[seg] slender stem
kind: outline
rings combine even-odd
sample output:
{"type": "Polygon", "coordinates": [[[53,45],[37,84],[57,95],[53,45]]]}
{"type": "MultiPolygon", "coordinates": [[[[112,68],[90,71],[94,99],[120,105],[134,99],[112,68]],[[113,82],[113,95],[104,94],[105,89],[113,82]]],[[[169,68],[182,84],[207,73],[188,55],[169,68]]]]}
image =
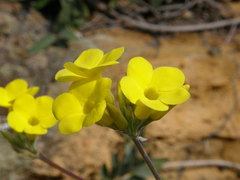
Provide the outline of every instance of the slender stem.
{"type": "Polygon", "coordinates": [[[149,156],[142,145],[138,137],[131,137],[131,138],[135,144],[141,154],[143,158],[147,164],[149,168],[154,176],[156,180],[161,180],[161,179],[158,173],[151,160],[149,156]]]}
{"type": "Polygon", "coordinates": [[[82,178],[70,171],[60,166],[49,159],[43,154],[41,153],[39,153],[38,158],[39,159],[51,166],[59,170],[65,174],[66,174],[78,180],[86,180],[82,178]]]}

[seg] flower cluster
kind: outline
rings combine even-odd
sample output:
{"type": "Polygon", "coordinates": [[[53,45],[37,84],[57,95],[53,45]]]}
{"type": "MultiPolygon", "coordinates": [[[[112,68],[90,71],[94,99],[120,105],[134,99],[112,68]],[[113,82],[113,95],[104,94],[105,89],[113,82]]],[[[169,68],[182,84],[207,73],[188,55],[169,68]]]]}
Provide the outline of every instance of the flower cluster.
{"type": "Polygon", "coordinates": [[[55,125],[57,121],[53,115],[52,111],[52,107],[53,99],[48,96],[41,96],[35,99],[34,96],[38,91],[40,87],[34,87],[28,88],[28,84],[25,80],[21,79],[16,79],[7,84],[5,88],[0,87],[0,107],[4,107],[9,109],[9,114],[8,112],[7,119],[8,123],[12,129],[19,133],[25,133],[34,135],[43,134],[47,134],[47,129],[55,125]]]}
{"type": "Polygon", "coordinates": [[[105,68],[119,63],[117,61],[124,51],[124,47],[113,49],[113,50],[105,54],[101,50],[97,49],[90,49],[83,52],[73,63],[69,62],[64,64],[65,69],[59,71],[56,75],[56,80],[63,81],[73,81],[69,89],[69,92],[59,95],[54,102],[53,107],[53,111],[56,118],[60,121],[59,125],[59,129],[61,133],[66,134],[71,134],[77,132],[83,128],[94,124],[100,121],[103,116],[106,109],[108,100],[111,95],[110,89],[111,87],[111,79],[102,77],[102,72],[105,68]]]}
{"type": "Polygon", "coordinates": [[[64,63],[64,69],[57,72],[55,79],[61,82],[71,81],[72,82],[67,92],[61,94],[54,100],[48,96],[34,97],[39,88],[37,87],[28,88],[27,82],[20,79],[15,80],[7,84],[5,88],[0,87],[0,106],[10,109],[7,118],[10,127],[19,133],[33,134],[38,135],[47,133],[47,129],[54,126],[58,120],[59,131],[63,134],[72,134],[80,131],[83,127],[87,127],[96,124],[109,127],[129,134],[135,136],[139,135],[140,130],[152,121],[160,119],[171,109],[176,105],[185,102],[190,96],[189,91],[189,85],[185,85],[185,77],[182,71],[174,67],[160,67],[153,69],[152,65],[145,59],[141,57],[135,57],[131,59],[128,65],[127,74],[120,80],[118,88],[118,95],[119,105],[116,105],[114,97],[111,91],[112,80],[103,76],[102,73],[104,69],[110,66],[118,64],[118,60],[124,52],[124,47],[119,47],[105,54],[100,49],[90,49],[82,52],[78,58],[73,62],[64,63]]]}
{"type": "Polygon", "coordinates": [[[34,87],[28,88],[28,83],[22,79],[16,79],[9,83],[4,87],[0,87],[0,107],[8,108],[7,120],[10,130],[0,129],[0,133],[12,146],[16,152],[35,158],[39,159],[77,179],[83,179],[78,176],[54,163],[47,158],[36,149],[35,144],[37,135],[42,135],[47,133],[49,128],[53,127],[57,122],[60,133],[68,135],[75,133],[86,127],[96,124],[114,129],[122,132],[128,135],[132,139],[136,146],[140,151],[156,179],[160,179],[158,173],[147,154],[141,145],[140,138],[143,128],[153,121],[160,119],[176,105],[187,101],[190,97],[189,91],[190,86],[185,84],[185,76],[182,71],[174,67],[159,67],[154,69],[150,63],[145,59],[141,57],[134,57],[129,62],[126,76],[122,77],[118,84],[118,106],[111,90],[112,80],[103,76],[103,70],[110,66],[118,64],[118,60],[124,52],[124,47],[119,47],[105,54],[100,49],[90,49],[82,52],[78,58],[73,62],[68,62],[64,64],[64,68],[56,73],[55,80],[62,82],[70,81],[71,84],[67,92],[60,94],[55,100],[49,96],[44,96],[34,97],[40,87],[34,87]]]}
{"type": "Polygon", "coordinates": [[[98,49],[92,49],[84,51],[73,63],[69,62],[64,64],[65,69],[59,71],[56,75],[56,80],[61,81],[73,81],[67,93],[64,93],[57,97],[53,105],[53,111],[56,118],[60,121],[59,126],[60,132],[64,134],[71,134],[77,132],[83,128],[96,123],[100,125],[109,127],[135,136],[138,135],[140,130],[149,123],[162,117],[173,107],[186,101],[190,96],[188,90],[190,85],[184,85],[185,77],[182,71],[173,67],[161,67],[154,69],[150,63],[145,59],[141,57],[136,57],[130,60],[127,71],[127,75],[120,80],[119,87],[119,103],[120,110],[115,104],[114,98],[110,90],[111,86],[111,80],[107,78],[102,77],[102,71],[107,67],[118,63],[116,60],[121,56],[124,50],[123,48],[117,48],[104,55],[102,51],[98,49]]]}
{"type": "Polygon", "coordinates": [[[15,79],[6,85],[5,88],[1,87],[0,88],[0,106],[3,107],[10,108],[13,104],[16,99],[26,93],[34,96],[39,90],[39,87],[34,87],[28,88],[28,85],[26,81],[22,79],[15,79]]]}

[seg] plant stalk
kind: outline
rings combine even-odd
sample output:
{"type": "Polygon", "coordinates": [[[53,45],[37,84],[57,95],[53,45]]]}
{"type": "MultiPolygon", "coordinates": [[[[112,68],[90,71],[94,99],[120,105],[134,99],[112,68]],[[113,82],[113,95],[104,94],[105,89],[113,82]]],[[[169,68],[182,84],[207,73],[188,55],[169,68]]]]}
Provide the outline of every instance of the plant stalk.
{"type": "Polygon", "coordinates": [[[49,159],[43,154],[41,153],[40,152],[37,158],[41,160],[54,168],[55,168],[62,172],[63,173],[68,175],[77,180],[86,180],[82,178],[70,171],[60,166],[49,159]]]}
{"type": "Polygon", "coordinates": [[[158,173],[156,168],[154,166],[149,156],[145,150],[138,137],[131,137],[131,138],[135,144],[141,154],[143,158],[147,164],[152,173],[156,180],[161,180],[161,179],[158,173]]]}

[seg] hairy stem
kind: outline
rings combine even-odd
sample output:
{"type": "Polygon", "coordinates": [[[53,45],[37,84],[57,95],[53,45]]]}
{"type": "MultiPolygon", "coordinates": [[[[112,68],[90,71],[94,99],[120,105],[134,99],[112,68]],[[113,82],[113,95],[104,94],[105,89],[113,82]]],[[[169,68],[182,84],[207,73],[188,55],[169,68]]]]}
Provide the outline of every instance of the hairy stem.
{"type": "Polygon", "coordinates": [[[69,175],[70,176],[73,178],[77,179],[78,180],[86,180],[82,178],[70,171],[60,166],[49,159],[43,154],[41,153],[39,153],[38,158],[39,159],[46,163],[54,168],[58,169],[60,171],[65,174],[69,175]]]}
{"type": "Polygon", "coordinates": [[[135,144],[141,154],[143,158],[147,164],[149,168],[154,176],[156,180],[161,180],[161,179],[158,173],[151,160],[149,156],[142,145],[139,139],[139,137],[131,137],[131,138],[135,144]]]}

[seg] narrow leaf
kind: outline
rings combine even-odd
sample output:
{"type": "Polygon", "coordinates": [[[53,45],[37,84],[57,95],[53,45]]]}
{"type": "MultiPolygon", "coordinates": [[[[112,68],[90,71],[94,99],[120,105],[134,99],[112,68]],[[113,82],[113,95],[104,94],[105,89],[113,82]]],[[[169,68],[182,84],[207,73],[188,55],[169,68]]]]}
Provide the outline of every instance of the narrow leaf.
{"type": "Polygon", "coordinates": [[[57,38],[56,35],[52,34],[45,36],[38,41],[29,49],[29,53],[33,54],[38,52],[46,48],[51,45],[55,42],[57,38]]]}

